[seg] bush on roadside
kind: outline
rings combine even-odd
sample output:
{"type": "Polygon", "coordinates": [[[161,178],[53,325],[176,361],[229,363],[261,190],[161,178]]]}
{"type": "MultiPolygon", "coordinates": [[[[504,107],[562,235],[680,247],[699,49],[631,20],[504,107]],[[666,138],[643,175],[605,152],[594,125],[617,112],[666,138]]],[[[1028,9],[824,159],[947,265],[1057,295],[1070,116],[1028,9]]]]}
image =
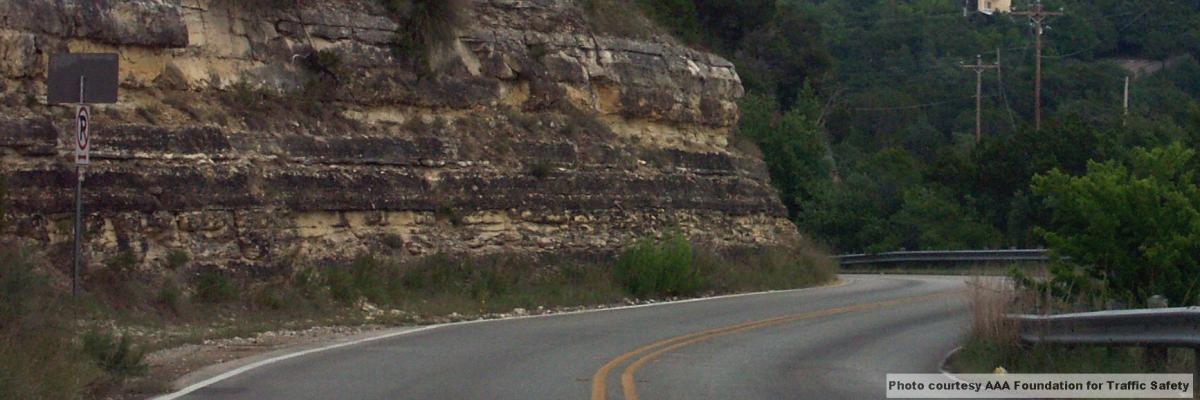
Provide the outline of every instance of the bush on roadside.
{"type": "Polygon", "coordinates": [[[194,297],[198,302],[214,304],[230,302],[238,298],[238,288],[234,281],[222,271],[216,268],[203,268],[198,272],[193,283],[194,289],[194,297]]]}
{"type": "Polygon", "coordinates": [[[630,294],[640,298],[646,298],[656,296],[684,296],[696,294],[700,288],[700,283],[693,264],[693,246],[680,234],[668,234],[662,240],[657,242],[650,239],[644,239],[635,244],[618,257],[614,269],[616,280],[621,283],[630,294]]]}
{"type": "Polygon", "coordinates": [[[182,314],[185,296],[181,287],[175,280],[169,277],[163,283],[160,287],[155,299],[158,306],[174,315],[182,314]]]}
{"type": "Polygon", "coordinates": [[[1043,198],[1051,220],[1036,230],[1057,255],[1067,257],[1059,260],[1047,289],[1070,302],[1075,298],[1094,304],[1111,299],[1134,305],[1143,305],[1152,295],[1164,295],[1174,304],[1193,304],[1200,295],[1195,277],[1200,275],[1200,189],[1197,185],[1195,151],[1178,144],[1150,150],[1133,149],[1131,162],[1089,162],[1086,175],[1076,177],[1057,170],[1033,178],[1033,191],[1043,198]]]}
{"type": "Polygon", "coordinates": [[[143,362],[144,355],[143,351],[134,347],[132,340],[128,335],[115,336],[109,333],[104,333],[96,331],[90,331],[82,336],[84,354],[89,356],[98,367],[105,372],[113,383],[120,384],[130,378],[143,375],[147,370],[147,365],[143,362]]]}

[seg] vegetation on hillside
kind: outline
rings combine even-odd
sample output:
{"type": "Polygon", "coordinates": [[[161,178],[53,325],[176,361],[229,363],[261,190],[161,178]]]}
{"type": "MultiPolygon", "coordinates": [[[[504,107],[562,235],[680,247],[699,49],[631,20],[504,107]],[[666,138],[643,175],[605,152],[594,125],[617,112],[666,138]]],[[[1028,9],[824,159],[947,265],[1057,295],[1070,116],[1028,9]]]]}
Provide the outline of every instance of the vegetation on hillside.
{"type": "Polygon", "coordinates": [[[1083,174],[1089,161],[1127,160],[1133,147],[1157,147],[1177,143],[1194,148],[1200,119],[1200,65],[1195,59],[1200,47],[1200,3],[1175,0],[1046,1],[1050,9],[1066,8],[1068,15],[1051,20],[1046,39],[1043,101],[1045,120],[1042,131],[1033,130],[1033,37],[1027,20],[1009,15],[962,14],[961,2],[925,1],[674,0],[662,2],[637,0],[644,12],[685,41],[724,54],[736,64],[750,94],[744,101],[741,134],[759,144],[785,202],[797,224],[841,252],[913,249],[988,248],[1047,245],[1034,228],[1051,223],[1041,197],[1030,188],[1033,177],[1056,168],[1068,174],[1083,174]],[[974,143],[974,74],[958,66],[982,53],[984,61],[993,62],[999,50],[1003,70],[984,74],[983,142],[974,143]],[[1124,72],[1114,59],[1150,59],[1152,64],[1171,58],[1169,69],[1133,80],[1129,116],[1121,110],[1124,72]]]}

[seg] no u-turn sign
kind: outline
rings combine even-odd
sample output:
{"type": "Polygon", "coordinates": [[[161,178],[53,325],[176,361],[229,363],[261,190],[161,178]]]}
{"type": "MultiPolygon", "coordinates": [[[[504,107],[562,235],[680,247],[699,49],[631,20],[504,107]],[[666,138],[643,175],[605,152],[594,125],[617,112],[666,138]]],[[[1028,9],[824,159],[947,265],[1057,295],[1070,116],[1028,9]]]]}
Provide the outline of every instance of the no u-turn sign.
{"type": "Polygon", "coordinates": [[[75,155],[76,165],[88,165],[90,160],[89,158],[90,148],[90,112],[89,107],[82,105],[77,107],[76,117],[77,121],[77,132],[75,136],[75,155]]]}

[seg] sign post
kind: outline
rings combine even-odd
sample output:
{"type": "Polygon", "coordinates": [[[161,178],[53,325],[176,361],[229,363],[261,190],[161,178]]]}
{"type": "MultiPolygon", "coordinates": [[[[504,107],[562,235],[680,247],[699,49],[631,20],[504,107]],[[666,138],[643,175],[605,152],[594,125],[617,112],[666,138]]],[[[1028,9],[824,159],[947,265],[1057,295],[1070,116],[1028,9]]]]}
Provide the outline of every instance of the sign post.
{"type": "Polygon", "coordinates": [[[119,67],[117,54],[107,53],[76,53],[51,55],[48,82],[48,104],[75,103],[76,130],[74,135],[74,154],[76,169],[73,267],[72,274],[72,294],[77,296],[80,285],[80,264],[82,256],[82,184],[86,167],[90,164],[91,124],[89,103],[116,103],[117,97],[119,67]]]}

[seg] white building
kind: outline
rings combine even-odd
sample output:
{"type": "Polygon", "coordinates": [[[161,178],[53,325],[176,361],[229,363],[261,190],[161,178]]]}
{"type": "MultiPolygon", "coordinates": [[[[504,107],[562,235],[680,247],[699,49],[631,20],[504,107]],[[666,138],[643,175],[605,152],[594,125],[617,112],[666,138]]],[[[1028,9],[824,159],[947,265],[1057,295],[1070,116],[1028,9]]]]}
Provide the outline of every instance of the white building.
{"type": "Polygon", "coordinates": [[[984,14],[991,15],[995,13],[1010,13],[1012,10],[1012,0],[977,0],[977,11],[984,14]]]}

